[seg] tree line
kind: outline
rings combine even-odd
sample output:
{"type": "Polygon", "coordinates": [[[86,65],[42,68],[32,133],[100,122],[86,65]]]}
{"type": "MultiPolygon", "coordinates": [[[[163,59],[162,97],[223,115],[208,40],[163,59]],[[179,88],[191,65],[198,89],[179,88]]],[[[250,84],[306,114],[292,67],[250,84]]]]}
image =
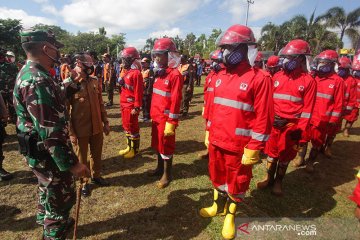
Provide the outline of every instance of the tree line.
{"type": "MultiPolygon", "coordinates": [[[[315,9],[309,19],[302,15],[297,15],[285,22],[279,25],[270,22],[263,26],[261,30],[261,36],[258,40],[258,46],[261,51],[273,51],[276,53],[289,41],[296,38],[303,39],[310,43],[313,54],[317,54],[325,49],[339,49],[343,47],[343,39],[345,35],[350,39],[353,48],[359,48],[360,36],[359,32],[360,24],[360,7],[347,13],[342,7],[334,7],[322,14],[315,17],[315,9]]],[[[98,55],[107,52],[116,58],[116,54],[123,49],[126,44],[126,33],[121,33],[108,36],[105,28],[101,26],[97,32],[79,32],[75,34],[69,32],[58,26],[52,25],[45,25],[40,23],[33,27],[40,29],[46,29],[51,28],[55,34],[58,40],[66,45],[62,50],[63,53],[71,53],[87,51],[95,51],[98,55]]],[[[177,36],[173,38],[180,52],[185,55],[192,56],[199,53],[202,58],[208,58],[210,52],[216,49],[216,40],[223,30],[219,29],[213,29],[210,35],[201,34],[197,36],[192,32],[188,34],[183,38],[177,36]]],[[[13,51],[20,59],[25,57],[20,44],[19,33],[23,28],[20,20],[14,19],[0,19],[0,45],[5,48],[13,51]]],[[[145,54],[149,54],[157,38],[148,38],[145,43],[144,47],[140,51],[145,54]]]]}

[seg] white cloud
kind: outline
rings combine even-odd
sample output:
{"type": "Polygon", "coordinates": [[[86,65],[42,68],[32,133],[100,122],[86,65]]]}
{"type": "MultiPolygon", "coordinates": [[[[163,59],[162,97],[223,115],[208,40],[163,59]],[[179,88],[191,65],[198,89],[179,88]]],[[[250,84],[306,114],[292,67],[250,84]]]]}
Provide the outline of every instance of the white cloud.
{"type": "Polygon", "coordinates": [[[47,0],[31,0],[37,3],[41,3],[39,4],[43,3],[47,3],[49,1],[47,0]]]}
{"type": "Polygon", "coordinates": [[[127,30],[139,30],[151,27],[153,26],[159,29],[165,29],[167,28],[188,14],[198,9],[202,4],[206,4],[209,0],[154,0],[150,1],[138,0],[134,0],[130,1],[126,0],[72,0],[70,4],[65,5],[60,12],[65,22],[80,27],[88,29],[92,29],[104,26],[108,32],[123,32],[127,30]]]}
{"type": "Polygon", "coordinates": [[[11,9],[4,7],[0,7],[0,14],[1,18],[7,19],[8,18],[21,20],[22,24],[24,28],[28,28],[33,26],[39,23],[48,24],[46,25],[51,25],[56,24],[54,20],[43,17],[42,17],[30,15],[24,11],[19,9],[11,9]]]}
{"type": "MultiPolygon", "coordinates": [[[[294,7],[301,4],[303,0],[257,0],[253,2],[255,3],[250,5],[249,12],[249,21],[255,21],[263,19],[267,19],[271,17],[276,17],[294,7]]],[[[228,10],[231,14],[234,22],[238,22],[242,23],[245,22],[247,8],[247,4],[245,0],[224,0],[224,1],[221,7],[228,10]]]]}
{"type": "Polygon", "coordinates": [[[261,36],[261,31],[262,27],[255,27],[249,26],[252,30],[254,34],[256,40],[258,40],[261,36]]]}
{"type": "Polygon", "coordinates": [[[164,36],[171,37],[181,36],[182,33],[180,29],[176,27],[174,28],[173,28],[166,30],[162,30],[150,33],[149,36],[149,37],[154,38],[160,38],[164,36]]]}
{"type": "Polygon", "coordinates": [[[54,15],[55,15],[55,16],[60,14],[58,9],[53,5],[43,5],[41,9],[43,11],[41,12],[48,13],[54,15]]]}
{"type": "Polygon", "coordinates": [[[133,41],[131,40],[128,41],[126,45],[128,47],[134,47],[139,50],[141,50],[145,45],[147,39],[143,38],[139,38],[141,39],[137,39],[133,41]]]}

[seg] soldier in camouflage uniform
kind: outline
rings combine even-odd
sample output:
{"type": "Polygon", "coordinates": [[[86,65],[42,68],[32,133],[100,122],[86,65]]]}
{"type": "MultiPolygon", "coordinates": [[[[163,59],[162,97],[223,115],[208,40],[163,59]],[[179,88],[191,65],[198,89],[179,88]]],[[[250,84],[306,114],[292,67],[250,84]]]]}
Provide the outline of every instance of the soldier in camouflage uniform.
{"type": "MultiPolygon", "coordinates": [[[[3,161],[5,157],[4,158],[2,147],[3,144],[6,136],[7,135],[5,129],[8,119],[8,110],[6,105],[3,99],[3,94],[0,94],[0,181],[10,180],[13,176],[2,167],[3,161]]],[[[4,86],[6,82],[7,73],[6,75],[6,50],[0,48],[0,86],[4,86]]]]}
{"type": "Polygon", "coordinates": [[[15,112],[13,105],[13,92],[16,76],[18,72],[17,66],[16,66],[15,62],[13,62],[9,59],[14,59],[15,61],[14,57],[15,57],[13,53],[9,51],[6,52],[2,54],[6,55],[4,57],[0,57],[0,91],[6,106],[7,106],[10,119],[11,122],[15,122],[16,115],[15,112]]]}
{"type": "Polygon", "coordinates": [[[65,239],[67,233],[74,221],[69,216],[70,211],[75,202],[75,187],[73,175],[78,178],[89,174],[87,167],[79,162],[71,147],[68,132],[68,125],[65,101],[65,91],[69,91],[67,86],[74,82],[71,78],[66,79],[61,87],[58,82],[51,77],[48,71],[59,58],[59,48],[64,46],[55,40],[55,36],[50,32],[38,30],[29,30],[21,33],[21,42],[27,56],[27,60],[17,77],[14,92],[14,104],[17,116],[17,126],[19,143],[21,151],[25,156],[27,163],[38,179],[39,187],[39,196],[37,222],[44,226],[43,239],[65,239]]]}

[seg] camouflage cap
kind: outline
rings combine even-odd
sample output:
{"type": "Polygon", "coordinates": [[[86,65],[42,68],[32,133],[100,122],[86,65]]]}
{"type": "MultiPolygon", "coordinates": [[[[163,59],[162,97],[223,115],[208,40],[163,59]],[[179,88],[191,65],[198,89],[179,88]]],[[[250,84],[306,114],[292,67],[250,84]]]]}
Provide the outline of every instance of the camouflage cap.
{"type": "Polygon", "coordinates": [[[20,33],[21,41],[21,43],[32,42],[41,42],[45,41],[48,42],[57,48],[61,48],[65,46],[64,45],[56,40],[55,37],[54,33],[50,30],[44,31],[45,30],[31,29],[27,29],[29,30],[24,30],[24,31],[20,33]]]}

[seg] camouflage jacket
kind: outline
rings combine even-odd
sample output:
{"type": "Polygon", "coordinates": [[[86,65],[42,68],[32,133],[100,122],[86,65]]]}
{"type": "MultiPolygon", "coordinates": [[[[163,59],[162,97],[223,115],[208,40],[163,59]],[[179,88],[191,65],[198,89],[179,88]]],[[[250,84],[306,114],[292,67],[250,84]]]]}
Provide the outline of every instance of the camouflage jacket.
{"type": "Polygon", "coordinates": [[[15,83],[16,76],[18,72],[17,69],[16,65],[14,63],[2,62],[4,63],[0,63],[0,91],[3,92],[8,92],[13,90],[15,83]]]}
{"type": "MultiPolygon", "coordinates": [[[[14,91],[14,105],[17,115],[17,127],[20,132],[28,132],[37,133],[41,141],[43,141],[45,148],[50,154],[53,160],[61,171],[65,171],[78,162],[78,159],[73,151],[69,140],[68,127],[68,114],[66,108],[66,101],[64,89],[66,85],[72,82],[70,77],[63,82],[64,86],[62,87],[56,82],[42,66],[37,63],[28,60],[17,76],[14,91]]],[[[39,159],[34,159],[27,156],[27,161],[31,168],[39,163],[39,159]]]]}

